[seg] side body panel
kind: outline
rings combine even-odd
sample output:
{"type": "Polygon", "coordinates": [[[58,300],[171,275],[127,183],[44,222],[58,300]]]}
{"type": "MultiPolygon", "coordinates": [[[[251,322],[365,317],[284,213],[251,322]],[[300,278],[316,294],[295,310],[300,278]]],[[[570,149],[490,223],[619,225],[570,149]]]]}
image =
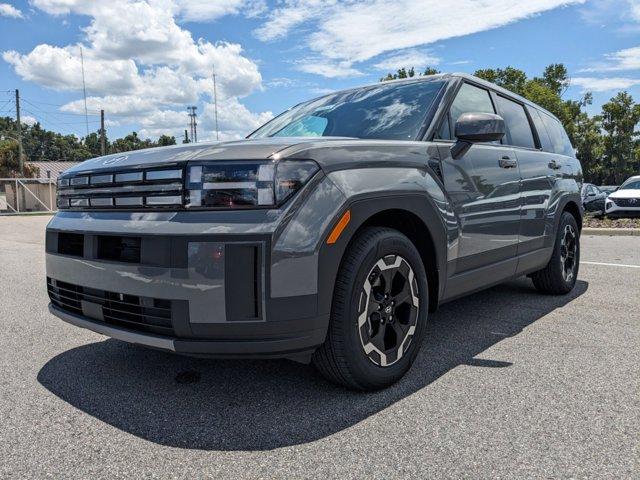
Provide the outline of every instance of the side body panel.
{"type": "Polygon", "coordinates": [[[516,256],[520,219],[520,177],[517,168],[500,168],[501,159],[515,157],[513,149],[499,145],[474,144],[462,157],[456,159],[452,158],[450,144],[440,145],[443,180],[455,213],[460,223],[461,234],[458,256],[451,272],[453,274],[492,264],[516,256]]]}

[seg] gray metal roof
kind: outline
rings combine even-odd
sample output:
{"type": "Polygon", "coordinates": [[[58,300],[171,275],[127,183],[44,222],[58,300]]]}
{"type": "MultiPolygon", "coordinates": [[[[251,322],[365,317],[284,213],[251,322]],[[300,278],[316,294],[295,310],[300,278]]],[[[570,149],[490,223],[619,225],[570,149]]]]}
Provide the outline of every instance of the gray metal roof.
{"type": "Polygon", "coordinates": [[[50,161],[52,162],[44,161],[28,161],[24,164],[34,167],[38,168],[39,172],[38,178],[45,179],[49,178],[48,172],[50,172],[50,179],[56,180],[64,171],[77,165],[82,162],[67,162],[69,161],[62,162],[50,161]]]}

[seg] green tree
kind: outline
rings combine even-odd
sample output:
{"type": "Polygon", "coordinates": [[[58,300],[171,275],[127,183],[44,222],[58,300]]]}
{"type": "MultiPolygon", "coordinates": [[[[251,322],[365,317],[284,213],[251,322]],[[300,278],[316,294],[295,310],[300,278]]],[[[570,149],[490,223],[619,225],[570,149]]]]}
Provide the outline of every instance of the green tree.
{"type": "Polygon", "coordinates": [[[602,107],[602,128],[607,134],[604,139],[605,181],[619,184],[629,176],[640,171],[640,160],[638,156],[638,141],[639,133],[635,130],[640,122],[640,104],[636,104],[631,96],[626,92],[620,92],[602,107]]]}
{"type": "Polygon", "coordinates": [[[176,145],[176,140],[174,136],[170,136],[162,134],[159,138],[157,142],[158,147],[159,146],[163,146],[176,145]]]}
{"type": "Polygon", "coordinates": [[[6,139],[4,140],[0,140],[0,177],[9,178],[17,176],[19,167],[18,154],[18,143],[11,139],[6,139]]]}
{"type": "Polygon", "coordinates": [[[484,69],[478,70],[473,74],[478,77],[498,85],[517,94],[524,96],[527,77],[524,71],[511,67],[507,67],[504,69],[484,69]]]}
{"type": "Polygon", "coordinates": [[[101,144],[100,139],[99,132],[92,132],[84,138],[83,144],[86,149],[94,156],[99,156],[101,153],[101,144]]]}
{"type": "Polygon", "coordinates": [[[139,138],[137,132],[134,131],[123,138],[117,139],[112,142],[110,150],[111,153],[117,153],[130,151],[153,147],[154,146],[158,146],[148,139],[143,139],[145,140],[139,138]]]}
{"type": "MultiPolygon", "coordinates": [[[[411,78],[416,76],[415,68],[413,67],[408,69],[404,67],[399,69],[398,69],[396,73],[389,73],[384,77],[380,78],[381,83],[382,82],[400,79],[411,78]]],[[[427,67],[424,72],[417,74],[418,76],[422,76],[433,75],[440,73],[437,69],[431,67],[427,67]]]]}

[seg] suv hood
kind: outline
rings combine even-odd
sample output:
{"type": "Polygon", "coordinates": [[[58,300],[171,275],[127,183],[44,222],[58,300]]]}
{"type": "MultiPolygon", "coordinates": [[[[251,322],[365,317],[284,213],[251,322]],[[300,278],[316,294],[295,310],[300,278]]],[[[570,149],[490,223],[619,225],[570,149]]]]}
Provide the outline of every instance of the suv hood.
{"type": "Polygon", "coordinates": [[[614,192],[609,195],[609,198],[615,199],[618,198],[640,198],[640,189],[623,189],[614,192]]]}
{"type": "Polygon", "coordinates": [[[277,152],[289,147],[310,142],[344,140],[344,137],[276,137],[260,139],[248,139],[233,141],[201,143],[152,148],[103,156],[87,160],[64,172],[68,174],[86,173],[105,170],[119,170],[128,168],[171,165],[181,164],[189,161],[200,160],[214,161],[227,160],[251,160],[266,159],[277,152]]]}

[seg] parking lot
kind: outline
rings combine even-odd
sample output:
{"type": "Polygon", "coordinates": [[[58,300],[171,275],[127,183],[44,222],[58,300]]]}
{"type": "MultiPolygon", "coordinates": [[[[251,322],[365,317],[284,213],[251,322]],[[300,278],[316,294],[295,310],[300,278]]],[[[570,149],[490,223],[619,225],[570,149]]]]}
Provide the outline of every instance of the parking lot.
{"type": "Polygon", "coordinates": [[[48,313],[44,266],[44,228],[49,217],[0,217],[0,478],[51,477],[190,478],[208,475],[222,478],[309,477],[372,478],[407,477],[540,477],[639,478],[640,469],[640,237],[582,236],[582,265],[575,291],[565,297],[537,295],[528,279],[520,279],[443,306],[431,319],[427,341],[410,373],[395,387],[372,394],[353,393],[327,383],[310,367],[286,361],[221,361],[185,358],[122,343],[64,323],[48,313]]]}

